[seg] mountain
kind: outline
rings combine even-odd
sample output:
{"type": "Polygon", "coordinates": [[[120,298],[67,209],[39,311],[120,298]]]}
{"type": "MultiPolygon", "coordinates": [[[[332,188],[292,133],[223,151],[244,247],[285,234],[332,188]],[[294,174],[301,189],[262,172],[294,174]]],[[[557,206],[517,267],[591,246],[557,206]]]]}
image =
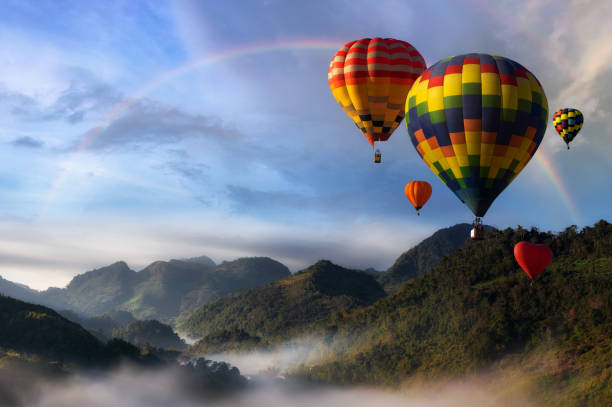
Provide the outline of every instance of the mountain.
{"type": "Polygon", "coordinates": [[[51,309],[43,306],[28,303],[5,296],[0,296],[0,362],[6,358],[27,360],[34,355],[34,360],[54,361],[60,365],[75,365],[84,367],[105,366],[124,357],[137,361],[141,360],[138,349],[122,341],[112,341],[106,344],[100,341],[79,325],[66,319],[51,309]]]}
{"type": "Polygon", "coordinates": [[[558,234],[521,229],[491,232],[487,240],[469,243],[445,258],[429,272],[408,282],[397,292],[368,307],[351,312],[333,314],[323,324],[312,322],[295,335],[326,333],[326,341],[322,345],[332,357],[305,367],[301,374],[313,380],[338,383],[397,384],[407,379],[451,377],[460,377],[485,370],[504,372],[509,391],[514,383],[543,405],[608,405],[612,394],[612,252],[612,224],[601,221],[591,227],[586,227],[580,232],[573,226],[558,234]],[[513,245],[522,240],[549,245],[554,254],[553,263],[533,283],[518,266],[513,257],[513,245]]]}
{"type": "Polygon", "coordinates": [[[211,259],[207,256],[200,256],[196,257],[188,258],[184,259],[180,260],[186,262],[196,263],[212,267],[216,266],[216,263],[211,259]]]}
{"type": "MultiPolygon", "coordinates": [[[[194,337],[209,336],[208,340],[221,336],[245,339],[250,342],[268,341],[286,337],[306,324],[314,323],[325,318],[333,312],[369,305],[385,295],[384,291],[372,276],[364,272],[346,269],[326,261],[320,261],[312,266],[291,276],[262,287],[253,288],[226,296],[210,302],[199,308],[186,319],[179,323],[179,329],[194,337]]],[[[207,346],[206,338],[193,348],[199,352],[207,346]]]]}
{"type": "Polygon", "coordinates": [[[65,302],[68,309],[74,310],[82,314],[91,315],[101,314],[112,309],[129,300],[132,295],[133,287],[139,280],[138,274],[129,268],[125,262],[121,261],[108,266],[90,271],[74,277],[65,289],[48,290],[42,293],[47,300],[53,302],[65,302]]]}
{"type": "Polygon", "coordinates": [[[113,329],[112,333],[112,337],[119,338],[136,345],[148,345],[159,348],[182,350],[186,348],[185,342],[174,332],[170,326],[161,323],[155,320],[145,320],[143,321],[135,321],[129,324],[113,329]]]}
{"type": "Polygon", "coordinates": [[[4,279],[0,275],[0,295],[4,295],[10,297],[23,299],[25,301],[35,301],[39,297],[40,293],[37,291],[30,288],[25,285],[12,282],[8,280],[4,279]]]}
{"type": "Polygon", "coordinates": [[[61,310],[57,312],[67,319],[78,324],[87,330],[99,339],[105,341],[113,337],[113,330],[136,321],[130,313],[125,311],[113,311],[104,314],[92,316],[86,316],[70,310],[61,310]]]}
{"type": "Polygon", "coordinates": [[[242,289],[266,284],[290,275],[288,268],[274,260],[262,257],[242,258],[210,268],[199,263],[174,260],[169,262],[156,262],[141,271],[142,281],[134,289],[133,297],[121,307],[141,319],[158,319],[165,322],[172,320],[181,314],[187,315],[199,306],[214,299],[242,289]]]}
{"type": "MultiPolygon", "coordinates": [[[[469,241],[471,224],[463,223],[439,230],[414,247],[400,255],[393,265],[379,276],[378,280],[387,292],[394,292],[398,290],[402,284],[409,280],[422,275],[433,267],[444,257],[456,250],[462,247],[469,241]]],[[[487,233],[491,232],[494,228],[484,226],[487,233]]]]}
{"type": "Polygon", "coordinates": [[[106,326],[97,330],[106,332],[119,326],[111,326],[111,316],[106,322],[99,320],[102,314],[126,310],[138,319],[156,319],[166,322],[171,322],[182,313],[187,315],[200,306],[211,300],[239,290],[267,284],[290,275],[289,269],[277,261],[264,257],[242,258],[217,265],[205,255],[195,258],[183,260],[157,261],[137,273],[122,261],[78,275],[64,288],[53,287],[41,292],[29,288],[0,278],[0,292],[22,300],[44,305],[56,309],[76,312],[80,315],[70,314],[71,318],[88,326],[102,323],[106,326]],[[89,320],[85,317],[97,317],[98,321],[89,320]]]}

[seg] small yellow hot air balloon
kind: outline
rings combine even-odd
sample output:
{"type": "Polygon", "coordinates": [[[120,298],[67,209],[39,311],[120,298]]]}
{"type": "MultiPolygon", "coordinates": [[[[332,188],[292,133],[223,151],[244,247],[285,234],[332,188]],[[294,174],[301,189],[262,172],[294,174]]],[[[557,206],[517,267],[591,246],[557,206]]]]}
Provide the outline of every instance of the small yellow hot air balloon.
{"type": "Polygon", "coordinates": [[[568,151],[570,148],[569,143],[574,139],[582,127],[584,122],[583,114],[577,109],[571,108],[564,108],[557,111],[553,114],[553,124],[556,130],[566,144],[568,151]]]}

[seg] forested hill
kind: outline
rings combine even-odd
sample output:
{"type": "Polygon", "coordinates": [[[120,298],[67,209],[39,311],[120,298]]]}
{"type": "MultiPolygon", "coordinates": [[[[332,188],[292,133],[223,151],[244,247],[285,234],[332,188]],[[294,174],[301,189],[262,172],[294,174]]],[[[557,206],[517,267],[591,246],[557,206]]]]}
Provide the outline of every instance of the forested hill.
{"type": "MultiPolygon", "coordinates": [[[[393,265],[387,270],[379,276],[378,281],[384,287],[387,292],[394,292],[398,290],[402,284],[425,273],[437,264],[443,257],[464,246],[469,239],[472,224],[462,223],[446,228],[440,229],[414,247],[400,255],[393,265]]],[[[495,229],[485,226],[486,233],[495,229]]]]}
{"type": "MultiPolygon", "coordinates": [[[[127,358],[137,362],[147,361],[141,357],[138,349],[123,341],[114,340],[104,344],[79,325],[68,320],[49,308],[24,302],[0,295],[0,369],[4,366],[7,360],[15,359],[27,361],[32,360],[41,360],[55,363],[59,366],[66,365],[74,365],[84,367],[104,367],[123,358],[127,358]]],[[[154,362],[155,358],[148,360],[154,362]]]]}
{"type": "Polygon", "coordinates": [[[396,293],[380,300],[370,307],[334,314],[323,329],[334,357],[310,368],[304,373],[313,379],[339,383],[397,383],[405,378],[419,376],[435,377],[460,376],[513,359],[535,398],[552,405],[605,405],[612,397],[612,225],[603,220],[578,232],[573,226],[556,235],[521,229],[491,232],[487,240],[470,243],[443,259],[433,270],[407,283],[396,293]],[[554,253],[553,262],[533,284],[513,259],[513,246],[521,240],[547,244],[554,253]]]}
{"type": "Polygon", "coordinates": [[[265,341],[290,337],[293,332],[327,317],[333,312],[369,305],[385,295],[384,291],[372,276],[364,272],[346,269],[327,261],[320,261],[301,272],[263,287],[254,288],[236,293],[213,301],[199,308],[187,319],[179,324],[179,329],[192,336],[212,336],[200,344],[205,345],[211,339],[221,337],[240,340],[257,338],[265,341]]]}

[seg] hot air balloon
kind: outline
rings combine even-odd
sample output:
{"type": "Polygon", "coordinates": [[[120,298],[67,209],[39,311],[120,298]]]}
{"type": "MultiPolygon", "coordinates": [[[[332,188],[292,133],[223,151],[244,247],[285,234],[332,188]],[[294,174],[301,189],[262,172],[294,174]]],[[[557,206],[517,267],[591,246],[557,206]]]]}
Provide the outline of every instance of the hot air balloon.
{"type": "Polygon", "coordinates": [[[417,215],[420,215],[419,211],[429,199],[432,193],[431,185],[427,182],[423,181],[413,181],[408,183],[405,187],[405,195],[415,208],[417,212],[417,215]]]}
{"type": "Polygon", "coordinates": [[[518,263],[528,276],[534,281],[540,273],[550,264],[553,255],[551,250],[548,246],[541,244],[531,244],[530,242],[522,241],[515,245],[514,250],[514,255],[518,263]]]}
{"type": "Polygon", "coordinates": [[[548,109],[546,96],[540,84],[534,75],[517,62],[503,57],[485,54],[467,54],[447,58],[433,65],[417,78],[409,93],[406,103],[406,122],[409,134],[416,149],[428,166],[475,215],[475,229],[497,196],[508,186],[534,155],[545,133],[548,109]]]}
{"type": "MultiPolygon", "coordinates": [[[[414,81],[425,69],[425,61],[418,51],[409,43],[391,38],[367,38],[349,42],[337,52],[330,64],[328,74],[329,85],[333,95],[343,109],[365,136],[374,149],[374,142],[386,141],[402,121],[405,115],[404,107],[407,94],[414,81]]],[[[375,155],[375,162],[380,162],[381,157],[379,149],[375,155]]]]}
{"type": "Polygon", "coordinates": [[[553,114],[553,124],[561,137],[565,141],[568,151],[570,147],[569,144],[576,136],[582,127],[584,120],[582,113],[578,110],[573,108],[564,108],[557,111],[553,114]]]}

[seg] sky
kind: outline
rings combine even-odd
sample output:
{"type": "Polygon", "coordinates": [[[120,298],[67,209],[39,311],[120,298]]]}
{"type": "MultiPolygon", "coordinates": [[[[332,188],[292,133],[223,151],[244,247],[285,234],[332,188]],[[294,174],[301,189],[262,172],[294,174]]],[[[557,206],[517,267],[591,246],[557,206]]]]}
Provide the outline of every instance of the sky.
{"type": "Polygon", "coordinates": [[[76,0],[2,0],[0,27],[0,276],[39,289],[66,285],[74,275],[124,259],[136,271],[156,260],[207,255],[217,262],[248,256],[270,256],[296,271],[325,258],[347,267],[386,269],[403,252],[442,227],[472,221],[474,215],[437,179],[415,151],[403,123],[382,147],[383,164],[374,165],[369,144],[331,95],[327,81],[328,63],[345,42],[367,37],[392,37],[412,43],[430,65],[452,55],[474,52],[502,55],[520,62],[542,82],[550,108],[547,132],[534,158],[490,208],[483,221],[499,228],[522,226],[557,232],[573,224],[582,227],[610,218],[612,145],[606,118],[612,103],[612,3],[601,0],[548,1],[544,0],[457,1],[339,0],[190,1],[122,0],[87,2],[76,0]],[[563,107],[577,107],[585,115],[585,125],[568,152],[552,126],[552,112],[563,107]],[[433,186],[433,196],[418,218],[404,195],[404,184],[415,179],[427,180],[433,186]]]}

